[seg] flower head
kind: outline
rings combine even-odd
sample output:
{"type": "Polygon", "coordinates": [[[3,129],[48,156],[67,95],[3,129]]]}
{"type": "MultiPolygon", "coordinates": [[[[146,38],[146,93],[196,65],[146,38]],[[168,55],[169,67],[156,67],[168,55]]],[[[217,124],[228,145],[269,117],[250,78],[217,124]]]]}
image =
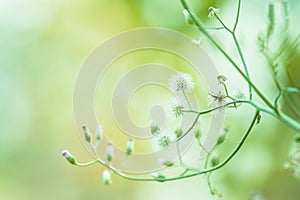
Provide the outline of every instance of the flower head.
{"type": "Polygon", "coordinates": [[[154,136],[158,136],[159,135],[161,131],[159,126],[157,124],[153,123],[152,122],[151,129],[151,134],[154,136]]]}
{"type": "Polygon", "coordinates": [[[218,105],[222,105],[226,103],[226,95],[220,91],[217,93],[211,93],[213,92],[209,93],[209,94],[213,101],[214,102],[218,104],[218,105]]]}
{"type": "Polygon", "coordinates": [[[209,13],[208,18],[210,18],[210,19],[220,12],[220,9],[212,7],[209,7],[208,9],[209,13]]]}
{"type": "Polygon", "coordinates": [[[183,115],[183,112],[184,106],[180,105],[176,106],[173,106],[172,108],[173,114],[174,112],[175,117],[178,117],[183,115]]]}
{"type": "Polygon", "coordinates": [[[164,136],[161,137],[158,142],[159,142],[159,146],[164,148],[169,146],[171,144],[171,140],[169,136],[164,135],[164,136]]]}
{"type": "Polygon", "coordinates": [[[227,77],[223,75],[220,75],[217,77],[218,81],[219,84],[224,84],[225,82],[226,80],[227,82],[227,77]]]}
{"type": "Polygon", "coordinates": [[[179,72],[178,73],[172,76],[169,80],[169,88],[174,92],[185,91],[189,92],[193,89],[195,84],[192,77],[188,74],[179,72]]]}

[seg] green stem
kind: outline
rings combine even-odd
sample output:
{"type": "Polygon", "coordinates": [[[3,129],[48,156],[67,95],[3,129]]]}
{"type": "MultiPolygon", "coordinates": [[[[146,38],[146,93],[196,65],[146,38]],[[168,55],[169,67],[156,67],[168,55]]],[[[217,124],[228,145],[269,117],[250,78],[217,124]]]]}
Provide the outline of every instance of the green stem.
{"type": "MultiPolygon", "coordinates": [[[[248,79],[251,80],[250,77],[250,76],[246,62],[242,51],[239,43],[236,37],[236,35],[233,31],[232,34],[232,36],[233,38],[238,51],[238,53],[242,62],[242,63],[244,67],[245,73],[248,79]]],[[[248,83],[249,89],[249,99],[252,100],[252,86],[249,84],[248,83]]]]}
{"type": "MultiPolygon", "coordinates": [[[[221,24],[231,35],[234,41],[236,47],[238,51],[239,56],[242,62],[242,64],[244,68],[246,77],[247,77],[249,81],[250,79],[251,81],[250,76],[246,62],[240,45],[238,41],[236,36],[235,31],[237,24],[238,20],[236,20],[235,28],[232,30],[229,29],[221,19],[216,13],[215,16],[217,19],[221,24]]],[[[252,100],[252,88],[251,84],[248,84],[249,90],[249,99],[252,100]]],[[[238,10],[240,9],[240,5],[239,5],[238,10]]],[[[239,15],[238,13],[237,18],[239,15]]],[[[240,4],[240,0],[239,3],[240,4]]],[[[238,12],[239,14],[239,11],[238,12]]]]}
{"type": "Polygon", "coordinates": [[[233,60],[225,51],[212,37],[204,28],[202,23],[198,17],[193,13],[188,5],[186,0],[180,0],[181,3],[184,9],[186,9],[189,13],[192,19],[194,20],[195,24],[201,33],[202,32],[213,44],[226,58],[233,66],[238,72],[245,80],[247,83],[251,85],[253,89],[257,94],[263,101],[267,106],[273,109],[273,105],[270,102],[255,85],[252,81],[247,78],[247,77],[241,70],[238,66],[233,60]]]}
{"type": "Polygon", "coordinates": [[[94,164],[98,163],[98,160],[93,160],[93,161],[85,163],[76,163],[75,165],[79,167],[85,167],[90,166],[94,164]]]}
{"type": "Polygon", "coordinates": [[[235,32],[239,21],[240,12],[241,8],[241,0],[238,0],[238,7],[236,17],[234,26],[233,31],[234,32],[235,32]]]}
{"type": "Polygon", "coordinates": [[[178,176],[167,178],[145,178],[131,177],[118,171],[113,168],[108,166],[112,171],[124,178],[129,180],[142,181],[147,181],[151,182],[152,181],[165,182],[178,180],[187,178],[203,174],[207,174],[208,173],[219,169],[226,165],[237,153],[243,145],[250,133],[255,124],[260,112],[261,111],[257,110],[253,119],[248,129],[238,144],[235,148],[225,160],[219,164],[213,167],[207,169],[201,170],[198,171],[193,173],[180,176],[178,176]]]}
{"type": "Polygon", "coordinates": [[[182,92],[185,98],[185,100],[186,100],[189,107],[189,109],[193,109],[192,108],[191,104],[184,90],[182,88],[182,92]]]}

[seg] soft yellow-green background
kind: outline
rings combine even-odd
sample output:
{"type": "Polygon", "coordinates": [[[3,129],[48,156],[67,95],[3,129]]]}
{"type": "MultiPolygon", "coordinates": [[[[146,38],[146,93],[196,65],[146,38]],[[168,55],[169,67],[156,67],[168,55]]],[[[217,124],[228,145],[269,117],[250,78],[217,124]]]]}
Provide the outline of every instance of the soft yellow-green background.
{"type": "MultiPolygon", "coordinates": [[[[115,34],[138,27],[153,26],[170,28],[184,32],[197,39],[197,33],[184,23],[179,1],[157,0],[63,0],[1,0],[0,5],[0,81],[0,199],[7,200],[90,199],[113,200],[126,199],[130,200],[195,199],[212,199],[202,176],[171,183],[138,183],[124,180],[115,176],[113,178],[113,185],[106,187],[101,182],[102,167],[77,168],[70,165],[60,156],[61,151],[67,147],[80,160],[87,161],[91,158],[81,144],[74,127],[72,108],[72,98],[73,86],[81,64],[90,52],[100,43],[115,34]]],[[[294,132],[270,117],[264,115],[262,124],[256,128],[248,142],[234,160],[213,176],[213,181],[226,198],[232,200],[246,200],[251,193],[262,192],[268,200],[298,200],[300,195],[299,189],[300,185],[282,166],[287,156],[294,132]]],[[[240,36],[246,46],[254,37],[255,33],[263,30],[267,8],[266,2],[247,0],[243,6],[242,17],[242,26],[240,36]]],[[[233,21],[236,0],[225,1],[192,1],[201,17],[206,18],[208,5],[216,5],[222,8],[226,20],[233,21]]],[[[228,114],[231,131],[228,141],[228,147],[235,145],[250,116],[248,112],[237,114],[228,114]]],[[[259,64],[254,66],[251,72],[260,72],[255,78],[259,85],[272,97],[274,93],[271,77],[260,71],[259,64]]],[[[234,90],[242,86],[236,83],[239,79],[220,66],[220,70],[231,77],[234,90]]],[[[295,21],[298,16],[296,12],[299,6],[296,1],[290,1],[295,21]]],[[[245,57],[254,62],[256,54],[249,54],[245,57]]],[[[293,31],[298,33],[299,27],[294,26],[293,31]]],[[[223,63],[213,58],[217,65],[223,63]]],[[[210,49],[210,55],[214,52],[210,49]]]]}

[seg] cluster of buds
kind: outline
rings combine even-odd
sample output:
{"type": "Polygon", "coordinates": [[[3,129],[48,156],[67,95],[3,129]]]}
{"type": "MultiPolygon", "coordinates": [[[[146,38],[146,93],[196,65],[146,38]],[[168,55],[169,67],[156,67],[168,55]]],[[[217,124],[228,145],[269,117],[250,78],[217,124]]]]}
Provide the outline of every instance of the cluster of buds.
{"type": "Polygon", "coordinates": [[[191,92],[195,85],[192,76],[186,73],[178,72],[178,73],[172,76],[169,80],[169,88],[174,92],[181,92],[179,91],[186,92],[191,92]]]}
{"type": "MultiPolygon", "coordinates": [[[[97,125],[96,128],[95,135],[94,137],[95,141],[93,144],[93,137],[87,125],[84,124],[82,127],[84,140],[95,150],[102,139],[103,137],[103,129],[101,125],[97,125]]],[[[91,165],[91,163],[101,162],[101,163],[105,161],[101,161],[96,152],[96,160],[92,162],[84,164],[77,163],[76,159],[75,158],[67,149],[62,152],[62,156],[70,163],[74,165],[81,166],[87,166],[91,165]]],[[[111,166],[113,160],[114,154],[114,148],[112,144],[108,143],[106,148],[105,157],[106,161],[108,165],[106,166],[111,166]]],[[[110,185],[112,181],[111,180],[111,174],[108,170],[104,170],[102,173],[103,183],[106,185],[110,185]]],[[[126,150],[127,157],[133,153],[134,145],[134,141],[133,139],[129,139],[127,143],[126,150]]]]}

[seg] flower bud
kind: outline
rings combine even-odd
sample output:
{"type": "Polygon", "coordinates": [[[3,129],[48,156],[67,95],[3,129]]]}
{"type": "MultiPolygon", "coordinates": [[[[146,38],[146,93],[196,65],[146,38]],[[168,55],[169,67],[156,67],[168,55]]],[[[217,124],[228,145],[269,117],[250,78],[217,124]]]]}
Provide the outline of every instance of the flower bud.
{"type": "Polygon", "coordinates": [[[166,176],[160,173],[156,172],[155,172],[151,174],[152,177],[156,179],[158,179],[159,182],[164,182],[164,179],[166,179],[166,176]]]}
{"type": "Polygon", "coordinates": [[[210,162],[211,162],[212,167],[217,166],[219,163],[219,156],[216,154],[214,154],[213,157],[212,157],[210,162]]]}
{"type": "Polygon", "coordinates": [[[218,197],[218,199],[223,197],[223,194],[217,190],[215,189],[211,189],[210,193],[211,191],[211,195],[218,197]]]}
{"type": "Polygon", "coordinates": [[[195,138],[200,139],[202,135],[200,128],[199,130],[198,128],[195,134],[195,138]]]}
{"type": "Polygon", "coordinates": [[[111,179],[111,175],[109,171],[108,170],[104,170],[102,174],[103,182],[105,185],[110,185],[112,181],[111,179]]]}
{"type": "Polygon", "coordinates": [[[106,151],[106,160],[109,162],[111,162],[113,158],[114,149],[112,144],[110,142],[107,146],[106,151]]]}
{"type": "Polygon", "coordinates": [[[133,152],[134,147],[134,143],[133,139],[129,139],[127,143],[126,152],[128,156],[132,154],[131,153],[133,152]]]}
{"type": "Polygon", "coordinates": [[[188,10],[184,9],[183,12],[185,18],[185,22],[189,25],[194,25],[195,23],[195,22],[192,17],[188,10]]]}
{"type": "Polygon", "coordinates": [[[170,167],[174,165],[174,163],[168,160],[166,161],[164,161],[163,164],[168,167],[170,167]]]}
{"type": "Polygon", "coordinates": [[[210,18],[214,17],[217,13],[219,13],[220,10],[218,8],[210,7],[208,9],[209,13],[208,17],[210,18]]]}
{"type": "Polygon", "coordinates": [[[223,75],[219,75],[218,77],[217,75],[218,82],[219,84],[223,84],[227,81],[227,77],[223,75]]]}
{"type": "Polygon", "coordinates": [[[84,124],[82,127],[82,129],[83,129],[86,142],[90,143],[91,141],[91,134],[87,126],[87,125],[84,124]]]}
{"type": "Polygon", "coordinates": [[[217,145],[218,145],[222,144],[225,140],[226,138],[226,134],[224,133],[226,132],[222,133],[219,137],[217,141],[217,145]]]}
{"type": "Polygon", "coordinates": [[[103,130],[101,125],[97,125],[96,127],[96,131],[95,136],[97,141],[100,141],[102,139],[103,135],[103,130]]]}
{"type": "Polygon", "coordinates": [[[76,160],[74,156],[67,150],[65,150],[62,152],[62,156],[65,157],[68,162],[74,165],[76,164],[76,160]]]}
{"type": "Polygon", "coordinates": [[[151,127],[151,134],[154,136],[158,136],[159,135],[161,131],[159,126],[156,124],[152,124],[151,127]]]}
{"type": "Polygon", "coordinates": [[[176,136],[176,138],[180,138],[181,137],[183,133],[182,129],[179,128],[175,130],[174,133],[176,136]]]}

